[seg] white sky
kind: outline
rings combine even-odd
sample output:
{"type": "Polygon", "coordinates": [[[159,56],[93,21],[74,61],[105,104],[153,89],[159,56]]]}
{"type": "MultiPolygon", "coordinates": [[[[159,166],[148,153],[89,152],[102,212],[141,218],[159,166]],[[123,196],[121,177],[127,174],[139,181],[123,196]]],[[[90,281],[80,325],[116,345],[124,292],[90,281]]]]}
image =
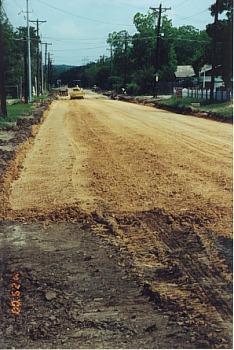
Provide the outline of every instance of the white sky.
{"type": "MultiPolygon", "coordinates": [[[[110,54],[106,41],[108,34],[114,31],[127,30],[131,35],[135,33],[135,28],[133,24],[133,17],[138,12],[146,14],[150,7],[159,7],[161,1],[149,0],[41,0],[29,0],[30,20],[46,20],[47,22],[40,25],[40,32],[43,42],[53,43],[47,48],[52,54],[53,64],[81,65],[96,60],[101,56],[109,56],[110,54]]],[[[163,8],[172,8],[166,12],[174,27],[178,27],[184,25],[192,25],[198,29],[203,30],[208,23],[212,23],[213,20],[208,9],[216,0],[165,0],[161,2],[163,8]]],[[[26,0],[3,0],[3,5],[7,15],[11,23],[15,28],[19,26],[26,26],[26,0]]]]}

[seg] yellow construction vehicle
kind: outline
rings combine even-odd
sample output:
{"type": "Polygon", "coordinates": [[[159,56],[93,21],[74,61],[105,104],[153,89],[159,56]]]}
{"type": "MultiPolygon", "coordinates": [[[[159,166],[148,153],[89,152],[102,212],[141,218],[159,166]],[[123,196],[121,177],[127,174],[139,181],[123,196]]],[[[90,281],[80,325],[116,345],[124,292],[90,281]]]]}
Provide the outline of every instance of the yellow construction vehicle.
{"type": "Polygon", "coordinates": [[[84,97],[84,92],[82,88],[80,88],[77,84],[76,87],[70,88],[69,91],[70,99],[83,99],[84,97]]]}

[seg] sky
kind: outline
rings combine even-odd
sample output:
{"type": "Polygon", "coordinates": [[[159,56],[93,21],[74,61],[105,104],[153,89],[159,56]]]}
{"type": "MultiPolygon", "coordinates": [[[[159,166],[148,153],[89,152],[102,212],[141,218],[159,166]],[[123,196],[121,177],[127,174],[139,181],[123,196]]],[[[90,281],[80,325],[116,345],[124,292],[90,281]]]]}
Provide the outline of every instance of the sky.
{"type": "MultiPolygon", "coordinates": [[[[51,54],[53,64],[64,64],[74,66],[78,66],[97,61],[103,55],[110,57],[110,52],[109,47],[106,41],[109,33],[125,30],[132,36],[136,31],[133,21],[134,15],[138,12],[145,14],[150,10],[150,7],[158,8],[161,1],[153,0],[28,0],[29,8],[29,18],[32,22],[36,20],[43,21],[47,23],[41,23],[39,28],[42,41],[49,43],[48,50],[51,54]]],[[[165,13],[172,22],[172,26],[177,27],[184,25],[191,25],[200,30],[205,29],[207,24],[214,21],[210,14],[209,7],[216,1],[212,0],[165,0],[161,2],[163,8],[169,8],[165,13]]],[[[27,25],[26,16],[26,6],[27,0],[3,0],[3,6],[11,24],[16,28],[27,25]]],[[[32,27],[37,24],[31,23],[32,27]]]]}

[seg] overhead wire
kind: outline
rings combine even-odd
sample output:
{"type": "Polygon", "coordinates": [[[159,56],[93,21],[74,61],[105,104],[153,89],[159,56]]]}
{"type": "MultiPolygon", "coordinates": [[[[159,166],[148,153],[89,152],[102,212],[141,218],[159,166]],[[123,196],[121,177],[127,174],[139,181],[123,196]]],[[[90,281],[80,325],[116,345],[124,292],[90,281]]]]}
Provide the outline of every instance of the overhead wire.
{"type": "MultiPolygon", "coordinates": [[[[76,14],[49,4],[42,0],[30,0],[35,1],[48,7],[66,14],[86,20],[90,21],[104,24],[129,26],[132,27],[136,27],[133,25],[129,25],[118,23],[112,23],[82,16],[76,14]]],[[[92,41],[95,41],[97,44],[97,40],[106,40],[106,38],[100,39],[102,38],[91,38],[93,39],[83,38],[78,39],[70,38],[58,39],[51,37],[46,36],[43,38],[52,40],[63,43],[67,43],[77,41],[84,41],[81,45],[92,45],[92,41]]],[[[176,21],[193,18],[196,21],[195,17],[199,16],[200,14],[205,13],[208,9],[205,10],[201,11],[192,15],[184,17],[176,14],[173,15],[180,18],[174,20],[176,21]]],[[[72,49],[64,49],[67,51],[75,51],[90,50],[97,49],[106,48],[106,46],[95,46],[91,47],[72,49]]],[[[155,39],[155,36],[149,37],[134,38],[129,36],[127,40],[133,42],[139,40],[148,40],[155,39]]],[[[195,40],[176,38],[167,38],[170,40],[176,40],[192,42],[199,42],[204,43],[208,41],[195,40]]],[[[21,5],[20,0],[14,0],[18,5],[22,12],[24,12],[21,5]]],[[[180,6],[190,0],[185,0],[180,3],[176,6],[180,6]]],[[[124,4],[119,1],[115,2],[121,4],[119,5],[124,5],[128,6],[129,4],[124,4]]],[[[63,52],[64,50],[60,50],[52,49],[53,51],[58,52],[63,52]]],[[[130,5],[129,6],[134,7],[130,5]]],[[[164,0],[167,1],[169,0],[164,0]]]]}
{"type": "Polygon", "coordinates": [[[180,15],[181,19],[188,19],[193,18],[199,15],[208,11],[209,9],[208,8],[195,14],[190,16],[185,17],[181,16],[180,15]]]}
{"type": "Polygon", "coordinates": [[[190,0],[184,0],[184,1],[176,5],[176,7],[178,7],[182,5],[188,1],[190,0]]]}
{"type": "Polygon", "coordinates": [[[41,0],[34,0],[48,7],[52,8],[56,10],[70,15],[75,17],[80,18],[84,20],[86,20],[103,24],[114,25],[121,25],[126,26],[133,27],[134,25],[120,23],[116,23],[103,21],[96,19],[94,19],[82,16],[75,14],[66,10],[61,9],[56,7],[52,5],[50,5],[41,0]]]}

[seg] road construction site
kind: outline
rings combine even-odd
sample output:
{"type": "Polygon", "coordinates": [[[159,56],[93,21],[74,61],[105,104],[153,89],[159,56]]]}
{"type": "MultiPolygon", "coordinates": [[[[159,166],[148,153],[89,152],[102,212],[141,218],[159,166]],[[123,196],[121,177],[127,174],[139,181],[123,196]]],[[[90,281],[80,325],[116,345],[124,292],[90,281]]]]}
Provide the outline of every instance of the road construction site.
{"type": "MultiPolygon", "coordinates": [[[[2,176],[0,211],[1,224],[2,298],[2,345],[6,348],[215,348],[232,348],[232,125],[191,116],[177,114],[148,106],[111,100],[103,96],[87,91],[83,100],[70,100],[66,98],[55,99],[44,113],[39,124],[32,126],[29,137],[14,148],[14,156],[10,159],[5,158],[7,166],[2,176]],[[12,313],[10,287],[14,275],[18,273],[21,291],[19,313],[12,313]]],[[[13,131],[5,131],[5,149],[12,146],[13,131]]]]}

